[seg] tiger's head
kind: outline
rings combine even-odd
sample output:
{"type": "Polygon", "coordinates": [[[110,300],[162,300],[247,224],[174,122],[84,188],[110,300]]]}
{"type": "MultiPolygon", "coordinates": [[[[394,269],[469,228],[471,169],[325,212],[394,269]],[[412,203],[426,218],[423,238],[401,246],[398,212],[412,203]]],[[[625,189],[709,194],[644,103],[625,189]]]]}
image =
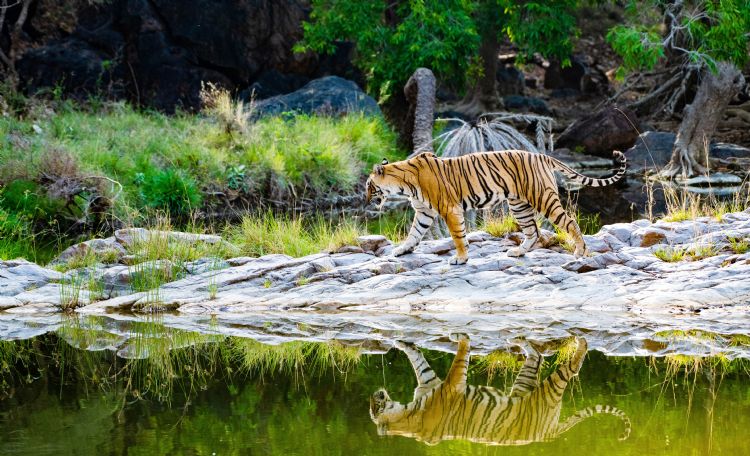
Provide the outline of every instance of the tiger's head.
{"type": "Polygon", "coordinates": [[[384,203],[388,195],[398,192],[397,188],[399,183],[395,181],[393,173],[388,172],[391,166],[386,158],[383,158],[382,163],[374,165],[372,172],[369,176],[366,183],[366,196],[365,205],[369,204],[373,200],[378,200],[377,203],[380,204],[384,203]]]}
{"type": "Polygon", "coordinates": [[[379,388],[370,398],[370,414],[372,421],[376,424],[378,435],[387,435],[389,424],[400,420],[403,418],[406,407],[399,402],[391,400],[386,390],[379,388]]]}
{"type": "Polygon", "coordinates": [[[431,153],[423,153],[406,161],[390,164],[386,158],[379,164],[375,165],[372,172],[369,176],[366,183],[366,198],[365,205],[369,204],[373,199],[379,199],[382,206],[388,196],[395,195],[405,195],[414,196],[418,184],[414,169],[417,173],[425,167],[424,160],[435,159],[435,155],[431,153]],[[405,169],[409,169],[408,173],[405,169]]]}

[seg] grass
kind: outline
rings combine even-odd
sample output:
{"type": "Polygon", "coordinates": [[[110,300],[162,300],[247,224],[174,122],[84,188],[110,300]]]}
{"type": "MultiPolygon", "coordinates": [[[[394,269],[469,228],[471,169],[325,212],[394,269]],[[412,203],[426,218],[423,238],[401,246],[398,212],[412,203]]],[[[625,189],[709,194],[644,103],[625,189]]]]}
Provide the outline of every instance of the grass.
{"type": "Polygon", "coordinates": [[[687,255],[694,261],[699,260],[717,255],[720,249],[716,245],[712,244],[700,244],[693,246],[687,250],[687,255]]]}
{"type": "Polygon", "coordinates": [[[179,113],[172,116],[136,109],[125,103],[99,103],[95,105],[77,105],[71,102],[28,100],[28,106],[0,118],[0,259],[23,257],[42,263],[49,260],[62,247],[58,241],[61,236],[65,245],[74,235],[90,234],[104,225],[104,231],[113,226],[145,226],[166,212],[181,228],[197,213],[216,213],[215,209],[244,211],[249,207],[261,207],[270,202],[287,201],[292,208],[296,201],[353,191],[374,164],[386,157],[395,161],[406,156],[396,145],[396,135],[381,118],[353,114],[337,118],[305,115],[265,118],[250,123],[242,114],[248,109],[227,98],[227,94],[217,91],[206,96],[220,99],[215,104],[208,103],[202,115],[179,113]],[[53,183],[67,180],[93,191],[59,195],[53,183]]]}
{"type": "Polygon", "coordinates": [[[315,217],[309,219],[302,216],[296,217],[291,217],[267,213],[256,216],[246,216],[238,226],[228,228],[225,234],[230,241],[237,246],[241,255],[258,256],[270,254],[285,254],[295,257],[299,257],[323,251],[333,252],[346,245],[357,245],[356,238],[365,233],[365,229],[351,219],[345,219],[337,224],[315,217]]]}
{"type": "Polygon", "coordinates": [[[732,237],[728,237],[727,240],[729,242],[730,248],[735,254],[742,254],[747,253],[750,249],[750,239],[732,237]]]}
{"type": "Polygon", "coordinates": [[[661,260],[665,262],[675,262],[682,261],[685,257],[687,253],[686,249],[682,247],[667,245],[669,246],[660,246],[654,251],[654,255],[661,260]]]}
{"type": "Polygon", "coordinates": [[[512,215],[495,215],[493,214],[482,221],[480,228],[484,231],[495,237],[502,237],[510,233],[519,231],[520,227],[512,215]]]}
{"type": "MultiPolygon", "coordinates": [[[[750,206],[750,183],[744,181],[739,191],[735,192],[730,199],[721,199],[713,194],[706,196],[691,193],[687,189],[671,185],[665,185],[663,189],[667,212],[661,220],[669,222],[678,222],[692,220],[701,217],[712,217],[718,222],[722,221],[725,214],[733,212],[739,212],[750,206]]],[[[649,182],[647,186],[647,193],[653,194],[653,183],[649,182]]],[[[653,214],[652,208],[647,208],[647,214],[653,214]]],[[[653,205],[653,197],[649,196],[649,200],[653,205]]]]}
{"type": "Polygon", "coordinates": [[[70,311],[81,305],[81,294],[84,284],[84,276],[80,274],[74,274],[69,277],[62,279],[59,284],[59,302],[60,306],[63,311],[70,311]]]}

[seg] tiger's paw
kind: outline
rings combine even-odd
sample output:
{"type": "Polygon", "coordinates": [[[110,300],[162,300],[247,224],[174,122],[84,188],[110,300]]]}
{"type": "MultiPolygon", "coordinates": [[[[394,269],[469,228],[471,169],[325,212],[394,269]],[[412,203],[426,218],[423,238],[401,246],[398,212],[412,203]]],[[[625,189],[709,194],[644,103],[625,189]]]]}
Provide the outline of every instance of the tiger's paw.
{"type": "Polygon", "coordinates": [[[516,247],[510,248],[507,252],[507,256],[512,257],[520,257],[525,255],[527,251],[521,247],[519,246],[520,247],[516,247]]]}
{"type": "Polygon", "coordinates": [[[583,247],[576,247],[573,254],[575,258],[580,258],[586,256],[588,256],[588,250],[585,246],[583,247]]]}
{"type": "Polygon", "coordinates": [[[462,265],[467,263],[468,259],[468,257],[463,257],[453,256],[449,262],[450,265],[462,265]]]}
{"type": "Polygon", "coordinates": [[[449,339],[453,342],[469,341],[469,336],[465,333],[452,333],[449,335],[449,339]]]}
{"type": "Polygon", "coordinates": [[[410,253],[413,251],[416,246],[409,247],[402,244],[393,249],[391,253],[393,257],[401,256],[405,254],[410,253]]]}

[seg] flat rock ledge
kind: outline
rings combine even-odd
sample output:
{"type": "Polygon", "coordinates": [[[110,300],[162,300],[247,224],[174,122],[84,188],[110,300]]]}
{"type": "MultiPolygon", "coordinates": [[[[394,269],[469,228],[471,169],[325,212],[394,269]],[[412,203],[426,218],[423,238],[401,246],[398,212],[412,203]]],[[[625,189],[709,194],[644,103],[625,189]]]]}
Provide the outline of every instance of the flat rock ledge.
{"type": "MultiPolygon", "coordinates": [[[[130,266],[119,264],[98,266],[93,273],[106,284],[102,300],[91,302],[94,295],[81,285],[76,311],[85,314],[102,314],[114,312],[175,310],[182,314],[203,315],[231,314],[295,309],[350,310],[385,312],[491,312],[522,310],[573,312],[615,312],[627,315],[725,313],[744,318],[750,306],[750,253],[735,253],[730,247],[730,239],[750,239],[750,210],[689,221],[652,223],[646,220],[604,226],[598,234],[585,237],[591,254],[578,260],[559,246],[535,249],[522,258],[508,258],[506,251],[520,240],[519,232],[500,238],[481,231],[468,234],[470,259],[467,265],[451,266],[448,261],[455,252],[451,238],[422,242],[413,254],[391,257],[392,244],[382,236],[365,236],[358,240],[359,245],[345,247],[337,253],[321,253],[299,258],[276,254],[257,258],[241,257],[219,262],[207,258],[184,266],[184,277],[151,291],[134,293],[125,286],[130,266]],[[653,253],[661,248],[704,253],[704,258],[687,255],[683,261],[664,262],[653,253]]],[[[0,261],[0,314],[39,314],[59,311],[61,298],[70,295],[70,285],[63,284],[75,271],[63,274],[23,260],[0,261]]],[[[149,267],[163,267],[157,262],[149,267]]]]}

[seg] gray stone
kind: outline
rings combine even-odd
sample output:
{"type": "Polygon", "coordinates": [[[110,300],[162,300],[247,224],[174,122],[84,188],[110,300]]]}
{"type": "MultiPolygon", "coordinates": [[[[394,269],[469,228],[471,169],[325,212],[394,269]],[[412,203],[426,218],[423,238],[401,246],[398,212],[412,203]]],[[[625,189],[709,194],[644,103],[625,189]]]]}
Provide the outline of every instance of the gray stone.
{"type": "Polygon", "coordinates": [[[375,252],[386,245],[390,245],[391,241],[384,236],[380,235],[368,235],[364,236],[357,237],[357,242],[360,248],[365,252],[375,252]]]}
{"type": "Polygon", "coordinates": [[[95,254],[105,259],[110,256],[111,263],[116,263],[120,261],[123,256],[127,253],[124,247],[117,241],[115,237],[111,237],[104,239],[93,239],[71,246],[63,251],[63,252],[49,264],[53,265],[64,264],[77,257],[84,257],[90,254],[95,254]]]}

